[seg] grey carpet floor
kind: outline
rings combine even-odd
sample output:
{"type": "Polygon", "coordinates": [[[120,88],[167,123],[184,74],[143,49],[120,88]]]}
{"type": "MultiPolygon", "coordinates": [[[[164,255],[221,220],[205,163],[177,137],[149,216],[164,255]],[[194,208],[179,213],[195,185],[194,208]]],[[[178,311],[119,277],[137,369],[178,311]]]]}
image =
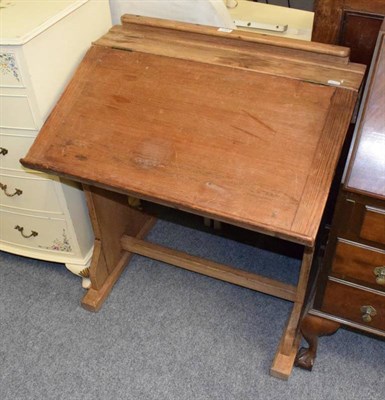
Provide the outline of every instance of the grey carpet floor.
{"type": "MultiPolygon", "coordinates": [[[[303,399],[385,399],[385,342],[343,329],[330,337],[321,339],[317,361],[312,373],[295,368],[288,382],[269,377],[269,370],[290,306],[288,302],[140,257],[135,256],[121,277],[99,313],[90,313],[80,307],[79,302],[84,292],[78,279],[61,265],[0,253],[0,400],[43,399],[84,399],[190,400],[303,399]]],[[[299,265],[298,259],[162,221],[157,223],[149,239],[223,262],[249,268],[265,275],[276,276],[277,270],[284,281],[295,282],[299,265]]]]}

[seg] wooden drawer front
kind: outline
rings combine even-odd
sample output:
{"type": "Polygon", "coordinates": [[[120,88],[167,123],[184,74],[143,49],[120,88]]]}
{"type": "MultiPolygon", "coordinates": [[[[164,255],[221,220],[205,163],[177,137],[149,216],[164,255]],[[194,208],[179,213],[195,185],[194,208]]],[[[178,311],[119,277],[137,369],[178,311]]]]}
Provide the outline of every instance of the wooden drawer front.
{"type": "Polygon", "coordinates": [[[55,191],[54,184],[51,180],[35,178],[26,173],[24,177],[4,175],[0,175],[0,204],[9,207],[15,207],[21,209],[36,211],[42,211],[56,213],[61,213],[60,205],[55,191]]]}
{"type": "Polygon", "coordinates": [[[36,129],[37,128],[27,96],[23,95],[4,95],[4,94],[0,96],[0,126],[6,128],[36,129]]]}
{"type": "Polygon", "coordinates": [[[367,197],[349,194],[349,198],[344,199],[338,203],[335,213],[333,221],[336,236],[342,237],[350,241],[357,242],[361,242],[369,246],[385,249],[385,202],[367,197]]]}
{"type": "Polygon", "coordinates": [[[338,239],[335,252],[334,258],[332,262],[332,273],[337,274],[340,279],[350,279],[357,280],[379,290],[385,290],[385,251],[372,248],[355,243],[349,242],[342,239],[338,239]]]}
{"type": "Polygon", "coordinates": [[[6,243],[14,244],[28,248],[37,249],[43,251],[48,251],[48,250],[68,253],[72,253],[71,244],[68,235],[66,224],[64,220],[56,218],[51,218],[21,214],[0,210],[0,241],[6,243]],[[16,227],[22,228],[22,232],[14,228],[16,227]]]}
{"type": "Polygon", "coordinates": [[[25,136],[0,134],[0,166],[2,169],[17,170],[28,170],[19,163],[20,158],[24,157],[35,139],[34,136],[25,136]]]}
{"type": "Polygon", "coordinates": [[[365,207],[365,210],[362,224],[360,232],[360,237],[364,239],[383,244],[385,245],[385,209],[374,208],[370,207],[365,207]]]}
{"type": "Polygon", "coordinates": [[[373,290],[366,290],[362,287],[357,286],[349,286],[337,280],[329,280],[326,286],[321,311],[364,325],[379,329],[385,331],[385,294],[381,292],[373,290]],[[371,321],[367,322],[363,320],[363,314],[361,307],[371,306],[376,310],[376,315],[371,317],[371,321]]]}

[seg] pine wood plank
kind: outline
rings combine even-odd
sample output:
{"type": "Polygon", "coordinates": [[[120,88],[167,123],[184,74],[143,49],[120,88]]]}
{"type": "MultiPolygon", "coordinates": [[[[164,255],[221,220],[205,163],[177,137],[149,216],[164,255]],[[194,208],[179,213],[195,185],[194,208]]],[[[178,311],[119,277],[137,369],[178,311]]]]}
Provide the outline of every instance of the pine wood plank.
{"type": "Polygon", "coordinates": [[[340,58],[347,59],[349,55],[349,48],[345,47],[327,45],[320,43],[314,43],[301,40],[291,39],[260,34],[245,31],[235,30],[230,32],[213,27],[196,24],[187,24],[176,21],[126,14],[121,17],[122,25],[126,28],[135,25],[143,27],[149,27],[173,30],[179,32],[196,33],[200,35],[214,36],[217,40],[221,38],[234,38],[242,42],[249,42],[255,44],[265,44],[276,47],[284,47],[296,50],[300,50],[310,52],[316,52],[320,54],[329,55],[340,58]]]}
{"type": "Polygon", "coordinates": [[[361,83],[361,76],[365,67],[358,64],[346,63],[341,63],[340,58],[333,56],[326,56],[317,52],[294,50],[284,46],[270,46],[263,44],[243,42],[225,37],[205,36],[201,34],[192,34],[171,30],[131,25],[129,27],[115,26],[105,35],[95,43],[99,45],[132,51],[137,51],[171,57],[248,70],[271,75],[280,76],[328,85],[332,82],[340,87],[358,90],[361,83]]]}
{"type": "Polygon", "coordinates": [[[327,115],[332,112],[331,99],[335,91],[340,89],[215,65],[207,65],[190,61],[134,52],[129,52],[95,46],[88,53],[71,83],[23,162],[27,166],[79,180],[192,212],[211,218],[308,245],[313,245],[326,197],[312,198],[301,210],[303,220],[315,217],[312,226],[292,226],[305,185],[310,185],[316,178],[320,193],[327,193],[329,181],[323,177],[332,175],[343,138],[353,103],[339,108],[341,121],[335,134],[336,147],[331,154],[322,151],[323,161],[311,168],[315,153],[319,151],[318,143],[327,115]]]}
{"type": "Polygon", "coordinates": [[[313,161],[309,171],[308,179],[304,187],[304,189],[296,215],[293,221],[292,230],[310,233],[315,231],[322,216],[323,209],[310,207],[315,202],[326,202],[334,174],[335,166],[340,156],[341,149],[345,138],[343,132],[346,132],[348,126],[350,121],[354,105],[356,101],[356,97],[352,91],[336,91],[331,100],[331,104],[330,111],[327,117],[315,152],[313,161]],[[312,208],[312,213],[306,213],[310,208],[312,208]]]}
{"type": "MultiPolygon", "coordinates": [[[[102,306],[112,289],[114,285],[128,264],[133,254],[129,252],[119,252],[120,258],[101,285],[97,287],[94,285],[87,291],[82,300],[82,306],[89,311],[97,312],[102,306]]],[[[148,218],[137,233],[136,237],[140,239],[144,238],[152,228],[156,222],[156,218],[148,218]]],[[[91,282],[93,285],[92,276],[91,276],[91,282]]]]}
{"type": "Polygon", "coordinates": [[[273,361],[272,365],[270,369],[270,375],[283,380],[288,380],[292,371],[294,364],[295,358],[301,342],[301,334],[302,333],[298,332],[295,338],[295,340],[289,354],[285,354],[280,351],[282,344],[285,339],[285,335],[282,336],[281,341],[279,345],[273,361]]]}
{"type": "Polygon", "coordinates": [[[279,282],[262,276],[208,260],[203,258],[192,255],[132,237],[124,235],[121,240],[122,248],[127,251],[157,260],[195,272],[244,287],[284,299],[294,301],[297,294],[295,286],[279,282]]]}
{"type": "Polygon", "coordinates": [[[123,251],[120,245],[120,239],[122,235],[126,233],[141,238],[145,236],[155,223],[156,219],[128,206],[127,196],[87,185],[83,185],[95,237],[93,255],[90,267],[90,273],[91,287],[83,298],[82,303],[83,307],[91,311],[98,311],[127,264],[132,254],[123,251]]]}

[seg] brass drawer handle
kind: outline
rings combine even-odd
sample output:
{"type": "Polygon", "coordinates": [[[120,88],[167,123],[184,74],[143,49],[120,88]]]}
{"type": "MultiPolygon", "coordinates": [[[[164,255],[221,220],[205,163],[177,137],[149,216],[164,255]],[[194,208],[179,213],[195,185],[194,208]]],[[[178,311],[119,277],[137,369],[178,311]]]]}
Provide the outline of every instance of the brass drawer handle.
{"type": "Polygon", "coordinates": [[[372,321],[372,317],[376,316],[377,314],[377,312],[374,307],[370,306],[362,306],[360,309],[360,310],[362,314],[362,320],[367,323],[372,321]]]}
{"type": "Polygon", "coordinates": [[[38,232],[32,230],[30,235],[28,235],[24,234],[24,227],[20,227],[19,225],[16,225],[14,229],[18,230],[24,238],[27,238],[34,237],[38,236],[38,232]]]}
{"type": "Polygon", "coordinates": [[[376,277],[376,282],[377,284],[385,286],[385,266],[378,266],[380,267],[376,267],[373,272],[376,277]]]}
{"type": "Polygon", "coordinates": [[[5,155],[9,152],[8,151],[6,148],[0,147],[0,155],[5,155]]]}
{"type": "Polygon", "coordinates": [[[4,192],[6,196],[10,197],[17,196],[15,195],[19,196],[24,192],[16,187],[15,190],[12,194],[7,192],[7,185],[5,184],[0,183],[0,189],[4,192]]]}

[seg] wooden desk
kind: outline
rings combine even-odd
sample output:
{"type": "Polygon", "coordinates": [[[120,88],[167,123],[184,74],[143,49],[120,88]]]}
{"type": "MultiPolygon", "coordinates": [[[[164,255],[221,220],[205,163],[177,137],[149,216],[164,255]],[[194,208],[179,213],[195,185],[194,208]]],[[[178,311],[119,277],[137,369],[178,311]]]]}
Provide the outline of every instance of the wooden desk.
{"type": "Polygon", "coordinates": [[[129,16],[123,16],[123,26],[115,27],[92,46],[67,89],[22,164],[83,182],[96,238],[90,274],[92,285],[83,300],[83,306],[93,311],[99,308],[132,254],[137,253],[291,301],[294,305],[272,366],[272,374],[284,378],[289,377],[300,338],[298,328],[317,232],[333,175],[364,71],[362,66],[348,63],[348,49],[325,45],[238,32],[224,33],[214,28],[129,16]],[[127,195],[133,196],[278,237],[304,245],[304,256],[297,286],[289,285],[154,245],[143,240],[154,219],[127,204],[127,195]]]}

